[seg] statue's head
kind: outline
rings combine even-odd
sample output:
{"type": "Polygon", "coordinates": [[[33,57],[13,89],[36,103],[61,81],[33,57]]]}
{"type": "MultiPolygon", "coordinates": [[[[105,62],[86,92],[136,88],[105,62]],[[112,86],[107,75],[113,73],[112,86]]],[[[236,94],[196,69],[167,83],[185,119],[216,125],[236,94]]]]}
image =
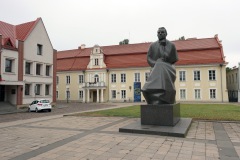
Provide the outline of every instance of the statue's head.
{"type": "Polygon", "coordinates": [[[161,40],[166,39],[167,34],[167,30],[163,27],[160,27],[157,32],[158,39],[161,40]]]}

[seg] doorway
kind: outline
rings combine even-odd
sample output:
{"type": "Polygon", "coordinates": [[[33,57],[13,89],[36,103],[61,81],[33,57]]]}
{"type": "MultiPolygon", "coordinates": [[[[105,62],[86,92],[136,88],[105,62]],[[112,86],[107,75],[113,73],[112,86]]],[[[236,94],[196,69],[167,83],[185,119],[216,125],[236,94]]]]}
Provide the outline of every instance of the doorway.
{"type": "Polygon", "coordinates": [[[93,91],[93,102],[97,102],[97,91],[93,91]]]}
{"type": "Polygon", "coordinates": [[[0,86],[0,102],[3,102],[5,98],[5,86],[1,85],[0,86]]]}

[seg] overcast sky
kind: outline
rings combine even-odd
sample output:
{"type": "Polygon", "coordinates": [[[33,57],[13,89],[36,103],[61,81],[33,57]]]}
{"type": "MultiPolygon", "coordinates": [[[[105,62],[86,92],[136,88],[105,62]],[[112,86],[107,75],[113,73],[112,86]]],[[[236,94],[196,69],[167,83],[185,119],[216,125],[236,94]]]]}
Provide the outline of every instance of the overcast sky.
{"type": "Polygon", "coordinates": [[[203,0],[199,1],[193,0],[156,0],[2,0],[0,10],[0,20],[11,24],[15,25],[35,20],[39,17],[42,18],[54,48],[59,51],[64,50],[76,49],[82,44],[86,44],[87,48],[97,44],[101,46],[112,45],[116,45],[124,39],[129,39],[131,43],[154,42],[157,38],[157,28],[163,26],[167,29],[168,33],[167,39],[171,40],[175,40],[182,36],[186,38],[211,38],[218,34],[219,38],[222,42],[225,56],[229,67],[237,66],[240,61],[240,0],[203,0]]]}

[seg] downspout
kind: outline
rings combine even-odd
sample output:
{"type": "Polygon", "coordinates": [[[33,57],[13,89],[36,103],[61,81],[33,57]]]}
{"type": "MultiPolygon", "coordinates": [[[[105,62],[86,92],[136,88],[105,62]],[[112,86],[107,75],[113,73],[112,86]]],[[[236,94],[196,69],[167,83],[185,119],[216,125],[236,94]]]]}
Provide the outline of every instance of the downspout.
{"type": "Polygon", "coordinates": [[[223,101],[223,92],[222,79],[222,68],[223,64],[220,64],[220,68],[221,68],[220,72],[221,80],[221,91],[222,103],[223,101]]]}

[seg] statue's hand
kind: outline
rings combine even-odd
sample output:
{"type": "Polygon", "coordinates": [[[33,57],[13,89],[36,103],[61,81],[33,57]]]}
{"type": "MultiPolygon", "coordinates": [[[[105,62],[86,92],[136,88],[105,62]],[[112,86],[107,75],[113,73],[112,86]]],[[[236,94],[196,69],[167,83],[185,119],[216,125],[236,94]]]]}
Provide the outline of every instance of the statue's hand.
{"type": "Polygon", "coordinates": [[[157,62],[164,62],[164,59],[163,58],[159,58],[158,57],[157,62]]]}

